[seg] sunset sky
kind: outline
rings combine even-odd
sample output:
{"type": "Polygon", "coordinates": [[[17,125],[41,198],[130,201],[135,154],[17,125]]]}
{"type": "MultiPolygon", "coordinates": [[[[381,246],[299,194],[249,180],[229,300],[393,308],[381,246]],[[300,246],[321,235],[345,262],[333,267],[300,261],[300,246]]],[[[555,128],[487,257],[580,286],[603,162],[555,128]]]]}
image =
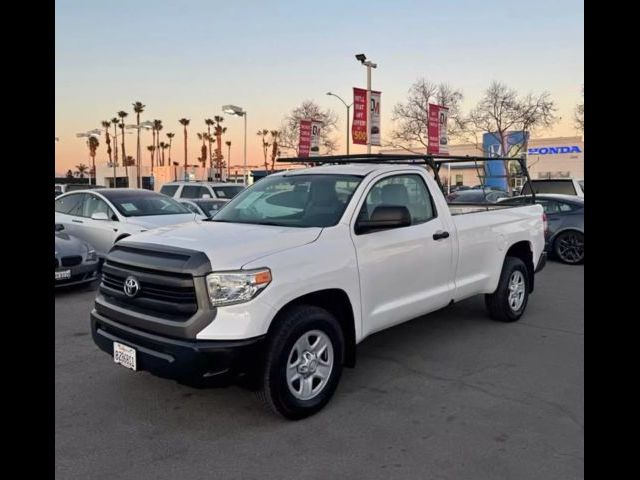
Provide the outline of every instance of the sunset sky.
{"type": "MultiPolygon", "coordinates": [[[[165,132],[176,132],[173,158],[182,162],[182,128],[177,119],[191,118],[189,151],[191,164],[199,154],[196,131],[206,131],[203,119],[222,114],[221,106],[230,102],[248,110],[248,142],[249,164],[260,164],[262,155],[257,129],[277,129],[284,115],[307,99],[334,110],[341,119],[336,137],[344,149],[345,107],[335,98],[324,95],[330,90],[350,102],[352,86],[366,87],[366,70],[354,58],[355,53],[364,53],[379,66],[373,73],[373,88],[382,91],[382,136],[392,130],[391,111],[394,104],[404,99],[411,84],[421,77],[463,89],[465,112],[473,107],[491,80],[500,80],[521,93],[549,91],[557,104],[562,121],[546,135],[576,135],[572,120],[573,110],[581,97],[584,61],[583,1],[565,0],[527,2],[514,0],[456,1],[407,0],[381,1],[291,1],[142,0],[119,2],[101,0],[56,0],[56,96],[56,172],[62,173],[81,162],[89,165],[88,148],[76,133],[100,127],[100,121],[112,118],[118,110],[128,111],[130,123],[135,123],[131,105],[136,100],[148,105],[143,120],[162,119],[165,132]]],[[[232,140],[232,164],[242,163],[243,119],[226,116],[227,140],[232,140]]],[[[105,161],[107,151],[102,141],[95,161],[105,161]]],[[[129,136],[127,153],[135,154],[135,136],[129,136]]],[[[143,146],[151,144],[151,133],[144,134],[143,146]]],[[[354,146],[353,153],[365,150],[354,146]]]]}

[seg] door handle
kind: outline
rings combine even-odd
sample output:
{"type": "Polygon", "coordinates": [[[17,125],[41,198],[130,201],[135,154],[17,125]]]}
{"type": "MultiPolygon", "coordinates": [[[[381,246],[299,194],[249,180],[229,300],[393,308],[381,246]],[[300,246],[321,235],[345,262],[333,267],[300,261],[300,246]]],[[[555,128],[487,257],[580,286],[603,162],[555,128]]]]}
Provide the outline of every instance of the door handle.
{"type": "Polygon", "coordinates": [[[83,222],[83,221],[75,219],[72,219],[72,222],[77,223],[78,223],[82,224],[83,222]]]}
{"type": "Polygon", "coordinates": [[[449,232],[445,231],[438,231],[433,234],[433,239],[436,240],[445,239],[449,237],[449,232]]]}

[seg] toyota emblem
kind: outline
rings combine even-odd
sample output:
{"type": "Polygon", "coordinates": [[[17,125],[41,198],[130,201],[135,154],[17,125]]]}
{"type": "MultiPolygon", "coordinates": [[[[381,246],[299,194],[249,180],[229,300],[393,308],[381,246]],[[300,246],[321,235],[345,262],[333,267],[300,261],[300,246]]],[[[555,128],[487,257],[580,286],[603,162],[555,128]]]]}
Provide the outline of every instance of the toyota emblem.
{"type": "Polygon", "coordinates": [[[129,297],[135,297],[139,293],[140,289],[140,285],[137,279],[132,276],[128,276],[125,281],[123,289],[125,294],[129,297]]]}

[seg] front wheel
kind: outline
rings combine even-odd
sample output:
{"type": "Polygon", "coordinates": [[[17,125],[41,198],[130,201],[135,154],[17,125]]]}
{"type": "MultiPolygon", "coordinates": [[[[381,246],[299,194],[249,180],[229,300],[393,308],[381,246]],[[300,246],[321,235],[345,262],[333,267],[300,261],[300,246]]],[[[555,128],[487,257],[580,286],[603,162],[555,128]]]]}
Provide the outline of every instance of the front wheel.
{"type": "Polygon", "coordinates": [[[284,312],[267,345],[265,363],[259,395],[271,409],[289,419],[300,419],[311,415],[322,409],[332,397],[341,376],[344,347],[344,339],[341,327],[333,315],[321,308],[313,306],[295,306],[284,312]]]}
{"type": "Polygon", "coordinates": [[[490,316],[496,320],[507,322],[517,321],[522,315],[527,305],[529,293],[529,277],[527,268],[525,264],[521,259],[514,257],[506,257],[503,266],[497,289],[494,293],[485,295],[485,303],[490,316]]]}

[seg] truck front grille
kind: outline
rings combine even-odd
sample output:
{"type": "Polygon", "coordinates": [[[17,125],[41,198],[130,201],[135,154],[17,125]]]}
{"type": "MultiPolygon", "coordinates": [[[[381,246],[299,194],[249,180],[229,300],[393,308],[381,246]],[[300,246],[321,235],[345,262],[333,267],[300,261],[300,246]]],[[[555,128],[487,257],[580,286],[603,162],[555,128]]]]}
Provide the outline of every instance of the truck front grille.
{"type": "Polygon", "coordinates": [[[112,299],[118,305],[133,309],[137,312],[174,320],[188,320],[198,309],[197,297],[192,276],[125,264],[107,259],[103,266],[100,290],[106,296],[112,299]],[[125,293],[125,281],[130,277],[134,277],[140,287],[134,296],[130,296],[125,293]]]}

